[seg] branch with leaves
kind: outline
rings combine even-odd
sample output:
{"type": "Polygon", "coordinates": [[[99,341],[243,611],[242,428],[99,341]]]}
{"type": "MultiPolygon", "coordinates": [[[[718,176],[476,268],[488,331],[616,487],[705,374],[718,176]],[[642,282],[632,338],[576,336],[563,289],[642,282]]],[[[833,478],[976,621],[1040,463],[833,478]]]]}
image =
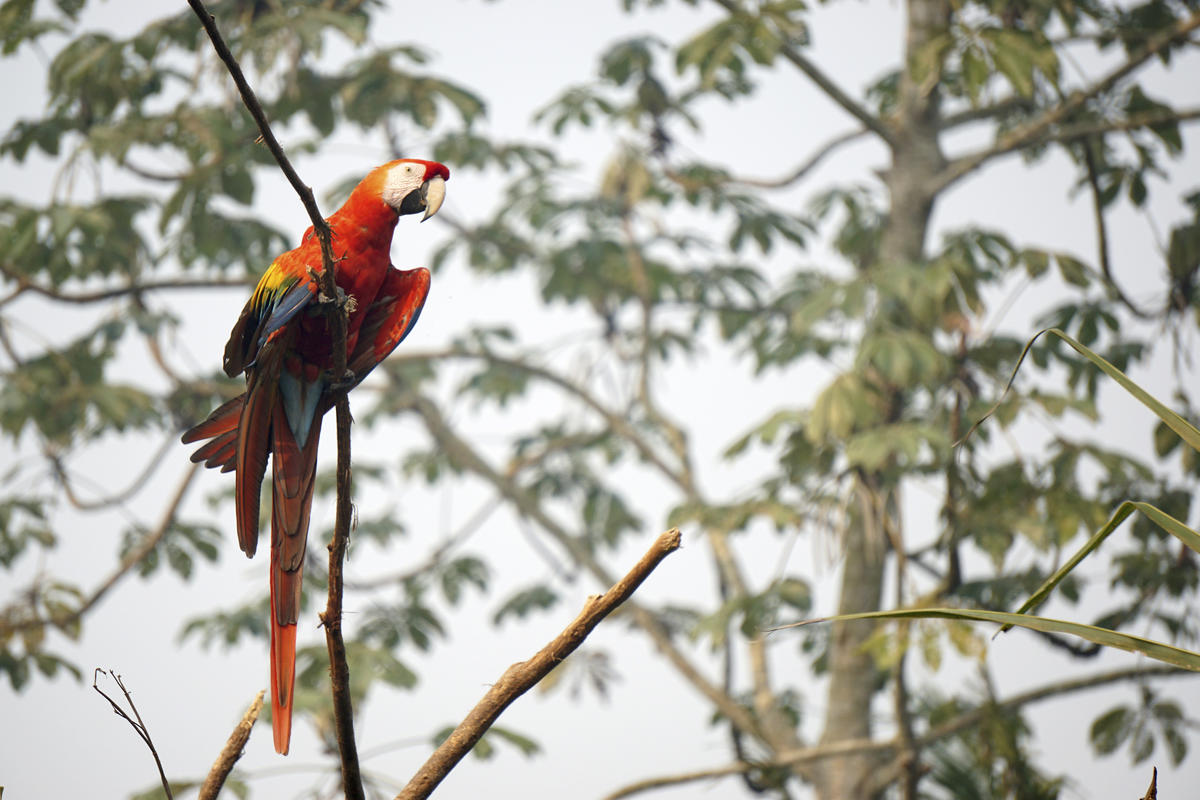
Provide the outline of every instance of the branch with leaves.
{"type": "MultiPolygon", "coordinates": [[[[1068,125],[1065,131],[1055,131],[1055,127],[1067,120],[1089,101],[1104,94],[1151,59],[1184,40],[1200,26],[1200,11],[1180,19],[1169,29],[1148,38],[1144,44],[1108,73],[1085,88],[1071,92],[1063,101],[1054,105],[1023,125],[1001,135],[993,145],[950,161],[941,171],[937,178],[937,190],[943,190],[995,158],[1044,141],[1069,140],[1095,134],[1101,130],[1119,130],[1122,123],[1115,122],[1098,130],[1095,123],[1083,123],[1073,132],[1068,125]]],[[[1181,118],[1176,111],[1170,118],[1192,119],[1188,112],[1181,118]]],[[[1154,125],[1156,121],[1142,121],[1143,125],[1154,125]]],[[[1158,123],[1171,120],[1154,117],[1158,123]]]]}

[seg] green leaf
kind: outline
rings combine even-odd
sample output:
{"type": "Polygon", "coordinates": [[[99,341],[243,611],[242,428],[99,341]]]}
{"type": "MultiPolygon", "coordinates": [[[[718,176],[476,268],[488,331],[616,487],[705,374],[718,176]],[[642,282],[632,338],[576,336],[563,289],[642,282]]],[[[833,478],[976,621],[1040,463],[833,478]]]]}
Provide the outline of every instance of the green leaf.
{"type": "Polygon", "coordinates": [[[517,591],[507,599],[493,615],[492,620],[494,624],[499,624],[509,616],[524,617],[535,610],[548,610],[558,603],[558,595],[545,585],[539,584],[528,588],[517,591]]]}
{"type": "Polygon", "coordinates": [[[539,744],[533,739],[501,726],[493,726],[488,730],[488,735],[497,737],[516,747],[522,754],[528,757],[538,754],[541,749],[539,744]]]}
{"type": "Polygon", "coordinates": [[[853,432],[870,426],[880,419],[881,413],[874,401],[874,393],[859,374],[846,373],[839,376],[817,396],[806,427],[807,438],[815,444],[827,439],[842,440],[853,432]]]}
{"type": "Polygon", "coordinates": [[[1021,252],[1021,262],[1024,263],[1027,273],[1030,278],[1038,278],[1048,270],[1050,257],[1047,251],[1026,249],[1021,252]]]}
{"type": "Polygon", "coordinates": [[[1055,258],[1060,274],[1065,281],[1075,286],[1086,287],[1090,285],[1089,268],[1081,261],[1069,255],[1062,253],[1056,253],[1055,258]]]}
{"type": "Polygon", "coordinates": [[[1089,737],[1093,747],[1099,755],[1109,755],[1116,751],[1128,737],[1131,731],[1133,722],[1136,715],[1132,709],[1126,706],[1120,706],[1110,710],[1096,719],[1090,728],[1089,737]]]}
{"type": "MultiPolygon", "coordinates": [[[[1126,501],[1119,506],[1105,525],[1099,530],[1018,609],[1017,614],[1025,613],[1040,606],[1056,585],[1066,577],[1084,558],[1097,549],[1102,542],[1135,510],[1139,511],[1161,528],[1176,537],[1195,552],[1200,553],[1200,535],[1178,520],[1150,504],[1136,501],[1126,501]]],[[[1008,630],[1007,626],[1001,630],[1008,630]]]]}
{"type": "MultiPolygon", "coordinates": [[[[1057,328],[1051,328],[1040,331],[1028,341],[1019,358],[1001,396],[1001,401],[1011,387],[1024,360],[1038,338],[1045,334],[1054,335],[1072,347],[1125,389],[1150,410],[1194,450],[1200,452],[1200,431],[1180,416],[1147,392],[1107,360],[1057,328]]],[[[1000,405],[999,400],[981,419],[974,423],[962,440],[969,438],[975,430],[995,412],[1000,405]]]]}
{"type": "Polygon", "coordinates": [[[1019,614],[976,609],[926,608],[850,614],[805,621],[771,629],[778,630],[820,623],[873,620],[938,619],[982,621],[999,624],[1007,627],[1016,626],[1038,631],[1073,635],[1104,646],[1141,654],[1153,659],[1192,671],[1200,671],[1200,653],[1194,652],[1156,641],[1111,630],[1069,621],[1019,614]]]}

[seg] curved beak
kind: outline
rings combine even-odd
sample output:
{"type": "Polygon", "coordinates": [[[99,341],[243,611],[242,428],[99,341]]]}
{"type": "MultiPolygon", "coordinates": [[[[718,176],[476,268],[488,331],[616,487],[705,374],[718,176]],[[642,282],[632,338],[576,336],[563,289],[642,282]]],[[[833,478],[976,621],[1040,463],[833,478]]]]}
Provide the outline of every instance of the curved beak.
{"type": "Polygon", "coordinates": [[[421,199],[425,208],[425,212],[421,221],[423,222],[436,214],[442,205],[445,197],[445,181],[440,175],[436,175],[424,182],[419,190],[421,199]]]}

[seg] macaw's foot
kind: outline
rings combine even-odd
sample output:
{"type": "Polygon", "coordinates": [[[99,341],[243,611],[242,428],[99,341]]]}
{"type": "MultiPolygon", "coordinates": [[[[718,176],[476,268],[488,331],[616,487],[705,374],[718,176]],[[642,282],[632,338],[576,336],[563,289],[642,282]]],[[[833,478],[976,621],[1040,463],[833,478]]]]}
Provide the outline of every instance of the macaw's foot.
{"type": "Polygon", "coordinates": [[[347,368],[340,379],[335,379],[331,372],[327,371],[325,376],[328,382],[328,390],[332,392],[337,392],[348,391],[356,385],[357,381],[356,376],[352,369],[347,368]]]}

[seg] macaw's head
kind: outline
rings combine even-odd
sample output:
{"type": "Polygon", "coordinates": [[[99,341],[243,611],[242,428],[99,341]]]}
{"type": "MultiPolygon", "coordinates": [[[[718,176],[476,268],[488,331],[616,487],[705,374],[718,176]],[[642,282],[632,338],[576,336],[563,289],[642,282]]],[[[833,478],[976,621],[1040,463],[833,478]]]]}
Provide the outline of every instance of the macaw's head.
{"type": "Polygon", "coordinates": [[[445,181],[449,179],[449,171],[447,167],[437,162],[415,159],[399,159],[376,169],[380,183],[380,195],[385,203],[401,215],[418,213],[424,211],[423,221],[434,215],[442,205],[445,195],[445,181]]]}

